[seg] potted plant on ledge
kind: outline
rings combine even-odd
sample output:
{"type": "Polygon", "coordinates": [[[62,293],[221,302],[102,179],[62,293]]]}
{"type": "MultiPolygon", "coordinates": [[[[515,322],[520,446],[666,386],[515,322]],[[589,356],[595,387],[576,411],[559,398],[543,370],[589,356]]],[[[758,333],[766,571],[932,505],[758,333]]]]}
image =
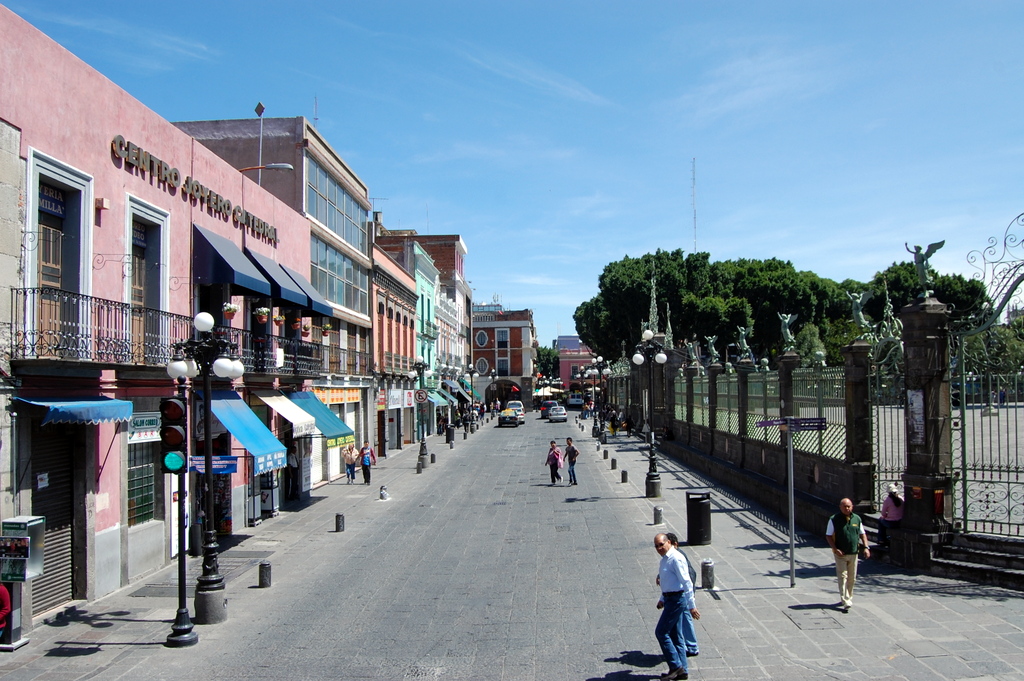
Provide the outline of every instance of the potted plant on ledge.
{"type": "Polygon", "coordinates": [[[285,320],[285,316],[281,314],[273,315],[273,321],[276,326],[283,326],[285,320]]]}
{"type": "Polygon", "coordinates": [[[222,307],[224,317],[229,320],[232,319],[239,310],[240,309],[238,305],[229,302],[225,302],[222,307]]]}
{"type": "Polygon", "coordinates": [[[326,322],[321,327],[322,336],[327,337],[333,328],[332,323],[326,322]]]}
{"type": "Polygon", "coordinates": [[[301,333],[303,337],[309,336],[311,331],[311,326],[308,322],[301,325],[301,333]]]}
{"type": "Polygon", "coordinates": [[[297,330],[302,326],[302,322],[301,318],[295,318],[297,319],[293,319],[291,323],[291,327],[293,330],[297,330]]]}
{"type": "Polygon", "coordinates": [[[258,323],[262,324],[267,322],[270,314],[270,309],[266,307],[260,307],[255,309],[255,313],[258,323]]]}

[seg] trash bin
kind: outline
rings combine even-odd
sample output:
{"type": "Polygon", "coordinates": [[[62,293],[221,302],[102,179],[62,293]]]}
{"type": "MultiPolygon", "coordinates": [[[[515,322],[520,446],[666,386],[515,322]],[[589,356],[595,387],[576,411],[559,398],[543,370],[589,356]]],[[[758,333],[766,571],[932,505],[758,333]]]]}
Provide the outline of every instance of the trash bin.
{"type": "Polygon", "coordinates": [[[446,443],[454,443],[455,439],[455,425],[448,425],[446,435],[446,443]]]}
{"type": "Polygon", "coordinates": [[[711,543],[711,491],[706,489],[699,489],[686,492],[687,530],[687,545],[706,545],[711,543]]]}

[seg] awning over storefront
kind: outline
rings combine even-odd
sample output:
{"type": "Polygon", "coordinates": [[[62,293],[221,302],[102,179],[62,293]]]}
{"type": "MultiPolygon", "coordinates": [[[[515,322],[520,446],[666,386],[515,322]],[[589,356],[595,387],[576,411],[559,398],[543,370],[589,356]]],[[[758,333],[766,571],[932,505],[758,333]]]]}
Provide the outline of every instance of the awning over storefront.
{"type": "Polygon", "coordinates": [[[470,390],[475,400],[480,401],[482,401],[482,399],[478,392],[473,388],[471,386],[470,390]]]}
{"type": "Polygon", "coordinates": [[[245,252],[269,282],[271,287],[271,296],[285,303],[291,303],[306,308],[309,304],[309,298],[302,290],[281,267],[276,261],[269,257],[246,249],[245,252]]]}
{"type": "Polygon", "coordinates": [[[328,448],[354,442],[354,431],[335,414],[312,392],[296,392],[288,395],[289,399],[309,414],[314,417],[317,429],[321,432],[326,439],[328,448]]]}
{"type": "Polygon", "coordinates": [[[316,425],[314,417],[301,408],[278,391],[268,390],[252,390],[253,394],[282,417],[292,423],[292,433],[294,437],[306,436],[314,434],[316,430],[316,425]]]}
{"type": "Polygon", "coordinates": [[[454,398],[442,391],[436,390],[428,390],[428,397],[436,404],[448,406],[449,405],[457,406],[458,402],[454,398]]]}
{"type": "Polygon", "coordinates": [[[271,296],[271,285],[255,266],[232,241],[216,234],[197,225],[193,225],[193,272],[194,282],[198,284],[231,284],[256,295],[271,296]]]}
{"type": "Polygon", "coordinates": [[[448,379],[444,379],[443,381],[449,388],[454,394],[459,395],[467,401],[471,403],[472,399],[460,385],[455,381],[448,379]]]}
{"type": "Polygon", "coordinates": [[[332,316],[334,311],[331,305],[312,285],[307,278],[298,272],[286,266],[282,265],[280,267],[286,272],[295,283],[309,298],[309,309],[312,313],[328,316],[332,316]]]}
{"type": "Polygon", "coordinates": [[[106,422],[126,421],[131,418],[133,411],[133,402],[104,397],[96,396],[94,397],[67,397],[59,399],[26,398],[16,397],[16,401],[47,408],[47,413],[41,425],[52,423],[84,423],[93,425],[106,422]]]}
{"type": "Polygon", "coordinates": [[[240,397],[235,391],[220,390],[212,392],[211,407],[212,411],[225,427],[254,458],[254,473],[261,473],[285,467],[287,463],[285,446],[275,438],[273,434],[240,397]]]}

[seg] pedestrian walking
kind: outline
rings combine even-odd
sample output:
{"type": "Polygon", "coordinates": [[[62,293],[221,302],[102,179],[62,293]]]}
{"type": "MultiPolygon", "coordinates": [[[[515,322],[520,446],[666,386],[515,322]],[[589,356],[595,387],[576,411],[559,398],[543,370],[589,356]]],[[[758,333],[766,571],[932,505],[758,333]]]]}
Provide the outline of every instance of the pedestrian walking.
{"type": "Polygon", "coordinates": [[[356,465],[359,463],[360,455],[353,442],[346,446],[344,453],[344,460],[346,468],[346,472],[347,484],[354,484],[356,480],[356,465]]]}
{"type": "Polygon", "coordinates": [[[549,466],[551,475],[551,485],[553,486],[557,483],[563,481],[558,469],[563,468],[563,454],[553,439],[550,443],[549,451],[545,460],[545,464],[549,466]]]}
{"type": "MultiPolygon", "coordinates": [[[[694,657],[699,655],[699,645],[697,641],[695,627],[693,622],[693,618],[690,612],[686,611],[681,621],[683,638],[686,657],[694,657]]],[[[686,562],[687,572],[690,578],[691,584],[695,584],[696,577],[696,573],[690,560],[679,547],[678,536],[671,532],[665,534],[667,538],[675,549],[681,554],[686,562]]],[[[657,583],[660,585],[660,575],[657,583]]]]}
{"type": "Polygon", "coordinates": [[[579,450],[573,445],[573,439],[570,437],[566,439],[565,459],[568,463],[569,486],[578,485],[577,481],[575,469],[576,462],[579,455],[579,450]]]}
{"type": "Polygon", "coordinates": [[[654,543],[656,551],[662,556],[659,566],[658,582],[662,591],[662,596],[656,607],[662,610],[655,633],[669,668],[669,672],[659,678],[665,681],[680,679],[688,679],[688,667],[685,640],[683,630],[683,621],[687,614],[694,620],[700,620],[700,614],[695,605],[692,581],[689,574],[689,568],[685,558],[673,545],[665,533],[655,535],[654,543]]]}
{"type": "Polygon", "coordinates": [[[369,485],[371,478],[371,474],[370,470],[371,466],[376,464],[376,456],[374,451],[367,440],[364,444],[359,453],[360,455],[362,472],[363,476],[364,484],[369,485]]]}
{"type": "Polygon", "coordinates": [[[840,512],[830,517],[826,531],[826,537],[835,558],[838,586],[841,600],[837,607],[846,614],[852,606],[853,591],[856,579],[858,554],[862,551],[864,558],[870,558],[870,550],[867,544],[867,536],[861,518],[853,512],[853,502],[845,497],[839,504],[840,512]]]}

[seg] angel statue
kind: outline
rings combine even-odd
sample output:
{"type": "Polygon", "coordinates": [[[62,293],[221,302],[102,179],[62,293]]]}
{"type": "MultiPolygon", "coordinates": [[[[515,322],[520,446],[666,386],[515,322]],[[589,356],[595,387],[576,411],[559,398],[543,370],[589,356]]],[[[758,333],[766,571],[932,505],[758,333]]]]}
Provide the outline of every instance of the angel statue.
{"type": "Polygon", "coordinates": [[[699,341],[695,340],[687,344],[687,346],[691,360],[691,365],[699,365],[701,356],[699,341]]]}
{"type": "Polygon", "coordinates": [[[715,336],[705,337],[708,345],[709,353],[709,365],[718,363],[720,359],[720,355],[715,347],[715,343],[717,342],[717,335],[715,336]]]}
{"type": "Polygon", "coordinates": [[[945,240],[928,245],[924,251],[920,245],[915,245],[914,250],[910,249],[909,244],[905,243],[906,250],[914,255],[914,262],[922,292],[918,297],[923,298],[928,298],[933,294],[933,290],[928,288],[929,284],[932,283],[928,270],[928,261],[932,255],[945,245],[945,240]]]}
{"type": "Polygon", "coordinates": [[[868,336],[873,329],[872,324],[867,321],[863,313],[863,307],[866,303],[874,295],[871,291],[852,293],[848,291],[846,293],[852,304],[852,312],[853,320],[861,331],[861,338],[868,336]]]}
{"type": "Polygon", "coordinates": [[[748,360],[752,362],[754,361],[753,353],[747,342],[747,338],[752,332],[753,326],[748,327],[738,326],[739,336],[737,343],[737,347],[739,355],[738,361],[748,360]]]}
{"type": "Polygon", "coordinates": [[[781,321],[781,331],[784,344],[783,348],[784,352],[788,352],[794,350],[795,346],[795,341],[790,329],[791,325],[797,318],[798,314],[788,314],[778,313],[778,316],[781,321]]]}

